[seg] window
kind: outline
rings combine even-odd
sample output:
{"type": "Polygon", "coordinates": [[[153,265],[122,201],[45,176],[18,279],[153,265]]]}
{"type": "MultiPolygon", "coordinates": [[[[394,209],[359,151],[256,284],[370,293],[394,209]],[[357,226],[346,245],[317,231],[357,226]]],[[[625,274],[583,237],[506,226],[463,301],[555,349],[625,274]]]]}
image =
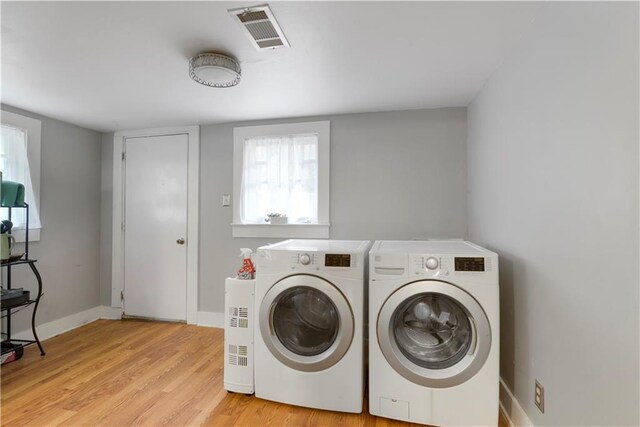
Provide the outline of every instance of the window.
{"type": "Polygon", "coordinates": [[[318,178],[317,161],[318,139],[317,135],[286,135],[288,136],[257,137],[244,140],[244,149],[240,206],[240,215],[242,223],[263,224],[268,213],[272,212],[286,214],[289,223],[298,224],[317,223],[317,210],[318,178]]]}
{"type": "MultiPolygon", "coordinates": [[[[2,111],[0,130],[0,169],[3,179],[22,183],[25,187],[25,201],[30,207],[29,225],[30,229],[30,240],[39,240],[41,225],[39,211],[40,161],[41,124],[39,120],[8,112],[2,111]]],[[[22,209],[12,209],[13,233],[18,241],[24,241],[24,230],[26,226],[26,212],[22,209]]],[[[0,212],[0,220],[8,219],[8,209],[2,208],[0,212]]]]}
{"type": "Polygon", "coordinates": [[[233,237],[329,237],[329,122],[316,122],[234,128],[234,214],[233,237]]]}

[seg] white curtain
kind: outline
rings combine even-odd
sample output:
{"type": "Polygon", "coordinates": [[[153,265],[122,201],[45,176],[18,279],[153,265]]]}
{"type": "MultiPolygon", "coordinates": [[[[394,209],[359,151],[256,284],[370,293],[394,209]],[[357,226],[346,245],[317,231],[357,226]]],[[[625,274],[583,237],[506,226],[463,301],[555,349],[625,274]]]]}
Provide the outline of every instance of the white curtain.
{"type": "Polygon", "coordinates": [[[264,137],[246,139],[244,143],[242,181],[240,203],[240,214],[242,223],[265,223],[265,219],[269,213],[278,213],[286,215],[289,223],[313,224],[318,222],[318,135],[290,135],[286,136],[264,137]]]}
{"type": "MultiPolygon", "coordinates": [[[[34,194],[29,165],[29,160],[27,154],[27,134],[25,130],[3,125],[0,128],[0,170],[3,174],[3,180],[7,180],[22,183],[25,187],[25,202],[29,204],[30,208],[30,229],[41,228],[39,213],[34,194]]],[[[24,209],[18,208],[12,210],[12,220],[14,229],[26,227],[26,214],[24,209]]],[[[0,208],[0,219],[8,219],[8,209],[0,208]]]]}

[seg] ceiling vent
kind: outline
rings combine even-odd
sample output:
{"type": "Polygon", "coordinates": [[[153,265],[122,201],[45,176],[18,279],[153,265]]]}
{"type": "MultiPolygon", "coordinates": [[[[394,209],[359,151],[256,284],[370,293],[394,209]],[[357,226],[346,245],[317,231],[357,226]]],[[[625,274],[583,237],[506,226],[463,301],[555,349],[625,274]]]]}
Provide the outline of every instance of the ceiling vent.
{"type": "Polygon", "coordinates": [[[290,46],[282,30],[278,24],[269,6],[265,5],[228,10],[235,21],[242,26],[252,43],[259,51],[286,47],[290,46]]]}

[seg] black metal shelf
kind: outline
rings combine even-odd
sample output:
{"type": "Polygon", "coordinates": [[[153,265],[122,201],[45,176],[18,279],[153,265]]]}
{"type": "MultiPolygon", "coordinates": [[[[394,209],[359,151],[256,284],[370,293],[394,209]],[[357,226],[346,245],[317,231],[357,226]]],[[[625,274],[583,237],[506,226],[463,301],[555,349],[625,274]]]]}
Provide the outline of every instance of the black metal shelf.
{"type": "MultiPolygon", "coordinates": [[[[1,307],[3,313],[2,318],[6,320],[6,332],[2,332],[2,344],[4,344],[2,351],[3,354],[16,350],[16,348],[24,348],[31,345],[36,344],[40,351],[41,357],[46,354],[37,334],[35,326],[35,322],[38,306],[43,293],[43,286],[42,279],[38,270],[34,264],[38,261],[29,258],[29,205],[25,203],[24,206],[18,207],[26,209],[26,222],[27,226],[25,230],[25,254],[17,260],[2,262],[0,267],[7,267],[7,289],[12,289],[11,285],[12,267],[23,265],[28,265],[35,276],[38,284],[37,297],[17,304],[1,307]],[[30,307],[29,306],[33,307],[31,319],[31,328],[34,339],[32,340],[13,339],[11,336],[11,328],[13,309],[30,307]],[[11,344],[18,347],[9,348],[5,344],[11,344]]],[[[8,209],[8,219],[11,220],[13,207],[2,207],[8,209]]]]}
{"type": "Polygon", "coordinates": [[[16,265],[30,263],[34,263],[38,260],[20,258],[22,259],[20,259],[12,261],[8,261],[4,262],[4,261],[0,263],[0,267],[12,266],[16,265]]]}
{"type": "Polygon", "coordinates": [[[14,345],[11,348],[5,347],[1,352],[2,355],[9,352],[17,350],[19,348],[23,348],[23,349],[31,345],[38,344],[39,346],[39,341],[35,340],[23,340],[13,339],[10,341],[6,340],[1,342],[3,343],[1,344],[6,344],[8,343],[14,345]]]}
{"type": "MultiPolygon", "coordinates": [[[[8,306],[2,306],[0,310],[1,312],[8,311],[14,309],[28,306],[37,302],[37,300],[27,300],[25,301],[14,305],[8,306]]],[[[4,317],[6,316],[1,316],[4,317]]]]}

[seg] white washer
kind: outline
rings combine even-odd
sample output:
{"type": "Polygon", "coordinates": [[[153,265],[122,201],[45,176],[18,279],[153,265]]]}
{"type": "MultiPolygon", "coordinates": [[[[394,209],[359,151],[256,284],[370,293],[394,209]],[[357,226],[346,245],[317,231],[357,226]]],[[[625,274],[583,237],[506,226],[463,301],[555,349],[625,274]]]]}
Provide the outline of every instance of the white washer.
{"type": "Polygon", "coordinates": [[[255,395],[260,398],[307,407],[346,412],[360,413],[363,409],[364,369],[363,356],[364,294],[367,251],[370,245],[369,241],[290,240],[258,249],[255,300],[258,317],[255,334],[255,395]]]}
{"type": "Polygon", "coordinates": [[[499,387],[499,306],[498,255],[469,242],[451,241],[376,241],[369,254],[369,408],[372,415],[432,425],[468,425],[481,426],[498,424],[499,387]]]}

